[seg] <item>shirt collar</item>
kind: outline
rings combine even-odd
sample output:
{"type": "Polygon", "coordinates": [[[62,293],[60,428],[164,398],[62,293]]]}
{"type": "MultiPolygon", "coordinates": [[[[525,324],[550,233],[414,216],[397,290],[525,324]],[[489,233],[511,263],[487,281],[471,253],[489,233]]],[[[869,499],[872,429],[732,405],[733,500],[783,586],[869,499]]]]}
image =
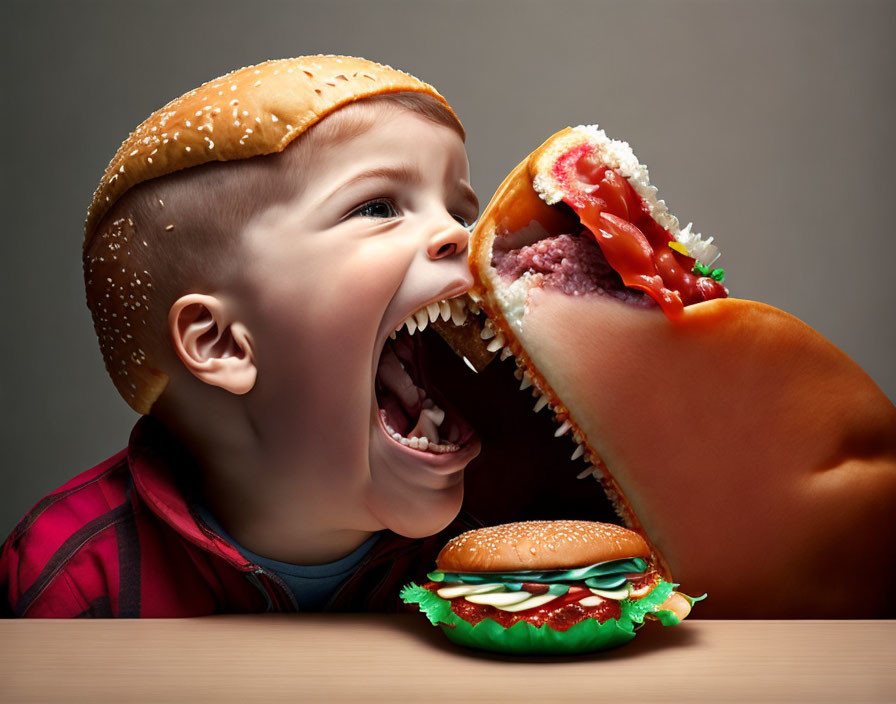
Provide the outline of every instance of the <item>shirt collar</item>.
{"type": "Polygon", "coordinates": [[[137,490],[143,500],[156,515],[183,537],[201,548],[222,558],[241,571],[252,571],[257,567],[249,561],[233,546],[204,523],[193,508],[194,502],[187,497],[195,490],[190,488],[195,482],[197,471],[195,462],[186,450],[165,428],[161,422],[150,416],[142,416],[135,425],[130,436],[127,452],[129,466],[137,490]]]}

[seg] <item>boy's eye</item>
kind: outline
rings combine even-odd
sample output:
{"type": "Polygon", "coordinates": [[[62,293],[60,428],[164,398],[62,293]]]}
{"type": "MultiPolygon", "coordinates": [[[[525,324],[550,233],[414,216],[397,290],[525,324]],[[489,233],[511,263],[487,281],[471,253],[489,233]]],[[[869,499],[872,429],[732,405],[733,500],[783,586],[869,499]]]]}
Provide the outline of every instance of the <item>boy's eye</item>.
{"type": "Polygon", "coordinates": [[[394,217],[398,215],[397,211],[394,206],[390,201],[381,199],[367,202],[359,207],[349,215],[351,217],[358,216],[362,217],[383,218],[387,218],[394,217]]]}

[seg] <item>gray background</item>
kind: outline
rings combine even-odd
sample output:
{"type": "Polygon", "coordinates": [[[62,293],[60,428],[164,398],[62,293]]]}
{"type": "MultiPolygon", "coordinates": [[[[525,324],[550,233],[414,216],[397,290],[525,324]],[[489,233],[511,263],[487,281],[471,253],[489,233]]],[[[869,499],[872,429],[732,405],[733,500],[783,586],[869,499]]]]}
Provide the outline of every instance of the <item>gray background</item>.
{"type": "Polygon", "coordinates": [[[856,359],[890,397],[896,398],[893,258],[894,138],[894,2],[853,0],[819,2],[719,1],[479,1],[175,2],[60,2],[5,0],[2,4],[2,169],[4,268],[2,297],[4,314],[0,534],[5,535],[39,497],[123,447],[136,416],[117,395],[102,366],[83,294],[80,259],[83,218],[95,185],[120,142],[148,113],[200,83],[238,67],[263,60],[318,52],[360,55],[408,70],[439,87],[466,124],[474,188],[485,202],[506,173],[546,137],[566,125],[597,122],[613,137],[629,140],[675,215],[720,243],[732,295],[769,302],[804,319],[856,359]]]}

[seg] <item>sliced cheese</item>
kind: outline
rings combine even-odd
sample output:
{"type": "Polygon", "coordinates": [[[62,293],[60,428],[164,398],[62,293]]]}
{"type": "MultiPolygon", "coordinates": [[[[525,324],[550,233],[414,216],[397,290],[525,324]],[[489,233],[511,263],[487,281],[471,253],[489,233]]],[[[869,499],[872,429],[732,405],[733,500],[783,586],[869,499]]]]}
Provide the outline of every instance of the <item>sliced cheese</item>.
{"type": "Polygon", "coordinates": [[[498,583],[490,583],[474,585],[458,583],[438,589],[436,593],[441,597],[445,599],[449,599],[474,594],[480,594],[497,591],[503,589],[503,585],[498,583]]]}
{"type": "Polygon", "coordinates": [[[472,603],[495,606],[499,608],[516,604],[524,601],[531,597],[531,593],[524,591],[508,591],[506,592],[498,592],[476,595],[465,596],[465,598],[472,603]]]}
{"type": "Polygon", "coordinates": [[[534,596],[522,602],[510,606],[496,607],[502,610],[509,612],[517,612],[541,606],[557,598],[557,596],[546,593],[538,596],[534,596]]]}
{"type": "Polygon", "coordinates": [[[587,607],[598,606],[606,600],[602,597],[598,596],[590,596],[579,600],[580,604],[587,607]]]}

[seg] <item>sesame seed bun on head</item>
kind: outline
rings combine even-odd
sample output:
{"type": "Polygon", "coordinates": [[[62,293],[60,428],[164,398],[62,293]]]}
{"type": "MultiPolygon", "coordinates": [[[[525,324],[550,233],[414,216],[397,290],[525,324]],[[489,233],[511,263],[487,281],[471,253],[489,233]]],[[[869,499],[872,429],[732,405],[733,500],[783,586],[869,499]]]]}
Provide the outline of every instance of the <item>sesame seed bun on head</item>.
{"type": "Polygon", "coordinates": [[[89,240],[95,227],[116,200],[127,190],[140,182],[213,161],[227,161],[278,152],[322,118],[349,103],[371,96],[399,92],[418,92],[432,96],[451,110],[446,100],[430,85],[399,70],[356,57],[320,55],[270,61],[239,69],[206,83],[167,104],[147,118],[123,143],[105,171],[88,210],[84,237],[89,240]]]}
{"type": "MultiPolygon", "coordinates": [[[[144,184],[194,167],[279,153],[324,118],[351,103],[378,96],[417,94],[438,103],[439,110],[463,139],[463,127],[445,99],[430,85],[404,72],[360,58],[319,55],[269,61],[240,69],[208,82],[165,105],[147,118],[122,144],[107,167],[88,208],[83,249],[87,302],[92,314],[106,366],[120,394],[137,413],[148,413],[167,385],[168,377],[154,363],[146,341],[146,314],[161,283],[153,280],[152,267],[134,266],[137,258],[128,257],[130,249],[151,246],[138,234],[140,223],[116,206],[130,192],[138,192],[144,184]]],[[[162,226],[171,238],[180,232],[174,222],[162,226]]],[[[165,207],[163,199],[155,199],[161,209],[165,207]]]]}
{"type": "Polygon", "coordinates": [[[650,560],[650,550],[642,537],[635,532],[613,524],[575,520],[553,520],[510,523],[468,531],[449,541],[437,556],[436,563],[439,570],[447,572],[506,572],[528,570],[568,569],[614,560],[638,557],[650,560]]]}

